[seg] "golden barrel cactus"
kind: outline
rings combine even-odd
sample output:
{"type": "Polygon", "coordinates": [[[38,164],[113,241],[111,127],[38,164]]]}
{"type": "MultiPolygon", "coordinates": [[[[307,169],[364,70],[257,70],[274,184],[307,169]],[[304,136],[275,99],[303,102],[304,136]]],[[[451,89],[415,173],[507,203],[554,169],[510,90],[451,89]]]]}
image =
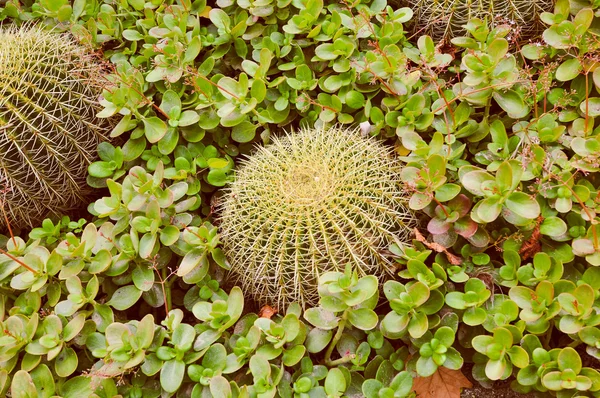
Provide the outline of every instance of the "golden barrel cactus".
{"type": "Polygon", "coordinates": [[[359,274],[394,275],[396,270],[389,248],[392,243],[402,244],[408,241],[417,220],[407,206],[408,195],[404,192],[399,178],[400,164],[393,156],[392,150],[374,139],[361,136],[357,131],[335,127],[330,129],[307,129],[275,139],[267,147],[259,147],[255,153],[242,162],[235,179],[220,202],[220,229],[225,252],[232,266],[230,277],[261,304],[276,305],[281,309],[291,302],[298,302],[305,307],[318,302],[317,279],[322,273],[335,270],[342,271],[350,263],[359,274]]]}
{"type": "MultiPolygon", "coordinates": [[[[67,35],[50,32],[32,25],[21,27],[0,28],[0,200],[12,226],[21,228],[33,226],[50,213],[62,213],[79,206],[88,189],[86,182],[87,165],[95,158],[97,144],[104,140],[108,129],[107,121],[96,117],[99,107],[97,98],[101,91],[98,65],[87,52],[67,35]]],[[[6,228],[4,217],[0,217],[0,231],[6,228]]]]}

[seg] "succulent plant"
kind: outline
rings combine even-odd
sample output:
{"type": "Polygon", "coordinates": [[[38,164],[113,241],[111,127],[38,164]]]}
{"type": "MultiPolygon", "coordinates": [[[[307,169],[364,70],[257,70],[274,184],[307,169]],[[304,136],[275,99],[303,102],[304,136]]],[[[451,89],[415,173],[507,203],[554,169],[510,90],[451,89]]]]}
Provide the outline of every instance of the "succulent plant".
{"type": "Polygon", "coordinates": [[[373,139],[362,137],[357,131],[334,127],[329,129],[306,129],[277,138],[268,146],[257,148],[256,152],[243,161],[232,184],[228,187],[220,205],[220,228],[225,253],[231,263],[231,277],[259,302],[282,307],[296,300],[304,306],[316,304],[318,300],[317,283],[319,276],[328,271],[342,272],[349,263],[361,276],[393,274],[396,269],[388,248],[391,243],[405,245],[417,220],[407,207],[407,196],[399,179],[400,166],[388,148],[373,139]]]}
{"type": "MultiPolygon", "coordinates": [[[[95,158],[97,144],[104,140],[109,122],[95,117],[99,107],[96,98],[100,92],[99,68],[85,49],[65,35],[47,31],[32,24],[20,28],[12,27],[0,29],[0,187],[2,204],[12,226],[21,227],[33,226],[50,213],[60,213],[75,208],[87,193],[86,176],[89,162],[95,158]]],[[[0,217],[0,231],[6,227],[4,217],[0,217]]]]}
{"type": "Polygon", "coordinates": [[[409,0],[404,1],[414,12],[412,23],[415,31],[419,31],[419,35],[428,34],[437,40],[464,35],[465,31],[463,27],[471,18],[486,19],[490,22],[497,20],[509,23],[520,29],[520,38],[527,39],[543,31],[543,25],[540,21],[539,16],[542,12],[553,10],[554,0],[409,0]]]}

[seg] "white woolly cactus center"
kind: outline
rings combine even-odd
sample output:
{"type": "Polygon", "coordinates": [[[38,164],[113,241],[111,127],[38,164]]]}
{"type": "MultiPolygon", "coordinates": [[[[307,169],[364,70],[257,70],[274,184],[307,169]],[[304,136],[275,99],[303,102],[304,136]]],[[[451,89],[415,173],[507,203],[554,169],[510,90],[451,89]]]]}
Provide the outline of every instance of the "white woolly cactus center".
{"type": "Polygon", "coordinates": [[[373,139],[361,137],[357,131],[334,128],[328,129],[305,130],[274,139],[272,144],[260,148],[239,166],[235,182],[228,188],[220,210],[220,225],[225,251],[232,264],[231,276],[260,303],[283,307],[296,300],[304,306],[315,304],[318,299],[317,280],[320,274],[332,270],[342,271],[349,262],[361,275],[372,274],[377,275],[394,274],[395,266],[388,250],[390,243],[406,243],[416,222],[407,205],[407,197],[399,180],[399,164],[387,147],[373,139]]]}

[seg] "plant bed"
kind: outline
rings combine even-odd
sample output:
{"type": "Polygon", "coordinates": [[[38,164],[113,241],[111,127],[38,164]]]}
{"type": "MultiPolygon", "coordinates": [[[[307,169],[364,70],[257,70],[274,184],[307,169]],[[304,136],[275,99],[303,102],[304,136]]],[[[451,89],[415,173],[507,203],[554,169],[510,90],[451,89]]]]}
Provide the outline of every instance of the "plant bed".
{"type": "Polygon", "coordinates": [[[600,203],[598,197],[600,162],[600,43],[598,33],[600,6],[597,1],[560,0],[536,9],[527,24],[505,19],[513,14],[490,9],[489,18],[438,20],[420,28],[428,11],[424,2],[411,2],[415,10],[383,1],[327,2],[320,0],[119,1],[11,0],[0,2],[0,38],[31,32],[47,37],[50,51],[22,40],[0,41],[0,257],[0,395],[10,397],[175,397],[260,398],[283,397],[450,398],[462,396],[600,398],[600,203]],[[17,197],[17,187],[27,187],[31,193],[17,197]],[[69,57],[63,46],[77,47],[69,57]]]}

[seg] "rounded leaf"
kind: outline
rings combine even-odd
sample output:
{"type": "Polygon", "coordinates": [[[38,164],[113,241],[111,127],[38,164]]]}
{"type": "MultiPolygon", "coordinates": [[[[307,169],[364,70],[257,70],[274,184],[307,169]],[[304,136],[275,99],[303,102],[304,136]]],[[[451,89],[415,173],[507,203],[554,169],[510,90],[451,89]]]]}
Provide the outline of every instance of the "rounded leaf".
{"type": "Polygon", "coordinates": [[[331,330],[337,327],[339,322],[340,318],[336,316],[333,312],[325,310],[320,307],[306,309],[304,313],[304,318],[310,323],[314,326],[324,330],[331,330]]]}
{"type": "Polygon", "coordinates": [[[345,377],[342,371],[338,368],[334,368],[329,370],[325,379],[325,392],[330,395],[339,396],[346,391],[347,386],[345,377]]]}
{"type": "Polygon", "coordinates": [[[78,363],[78,359],[77,355],[74,350],[70,347],[65,347],[61,352],[55,359],[55,371],[58,376],[63,377],[67,377],[71,375],[77,368],[78,363]]]}
{"type": "Polygon", "coordinates": [[[508,197],[505,203],[506,205],[511,211],[520,216],[529,219],[534,219],[538,217],[540,213],[540,207],[537,201],[533,199],[528,195],[522,192],[512,192],[508,197]]]}
{"type": "Polygon", "coordinates": [[[556,79],[559,81],[568,81],[572,80],[580,74],[582,70],[582,65],[578,58],[570,58],[565,61],[557,68],[556,73],[556,79]]]}
{"type": "Polygon", "coordinates": [[[164,121],[163,121],[157,117],[152,117],[148,118],[144,118],[143,121],[144,126],[144,130],[146,137],[150,143],[155,143],[164,137],[167,132],[167,126],[164,121]]]}
{"type": "Polygon", "coordinates": [[[11,384],[11,393],[12,397],[17,398],[37,398],[38,394],[37,393],[36,387],[30,375],[27,371],[23,370],[18,370],[13,377],[11,384]]]}
{"type": "Polygon", "coordinates": [[[325,330],[318,328],[313,328],[309,333],[306,340],[305,344],[309,353],[316,353],[320,352],[326,348],[329,344],[333,336],[333,332],[330,330],[325,330]]]}
{"type": "Polygon", "coordinates": [[[541,234],[553,237],[561,236],[567,232],[567,225],[561,218],[557,217],[548,217],[543,220],[540,226],[540,232],[541,234]]]}
{"type": "Polygon", "coordinates": [[[173,393],[177,391],[181,385],[184,376],[185,370],[185,362],[175,359],[167,361],[163,364],[160,375],[160,380],[161,386],[166,392],[173,393]]]}
{"type": "Polygon", "coordinates": [[[376,313],[372,310],[365,308],[357,308],[359,309],[348,310],[348,321],[354,326],[359,329],[364,330],[370,330],[376,327],[378,322],[378,318],[376,313]]]}
{"type": "Polygon", "coordinates": [[[143,292],[133,285],[128,285],[120,288],[115,291],[110,299],[107,304],[118,310],[123,311],[129,308],[134,305],[138,301],[141,296],[143,292]]]}
{"type": "Polygon", "coordinates": [[[562,349],[558,356],[557,360],[558,368],[562,371],[569,369],[573,370],[577,374],[581,371],[582,367],[582,362],[581,358],[578,353],[572,347],[567,347],[562,349]]]}

